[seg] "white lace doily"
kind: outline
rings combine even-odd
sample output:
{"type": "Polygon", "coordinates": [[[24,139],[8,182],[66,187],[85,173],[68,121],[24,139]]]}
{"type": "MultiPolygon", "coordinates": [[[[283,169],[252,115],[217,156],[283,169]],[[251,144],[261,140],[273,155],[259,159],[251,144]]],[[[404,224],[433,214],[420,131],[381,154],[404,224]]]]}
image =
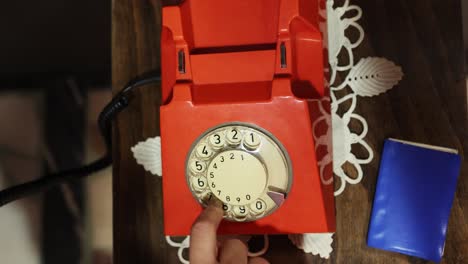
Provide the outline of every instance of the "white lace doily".
{"type": "MultiPolygon", "coordinates": [[[[320,171],[324,171],[324,167],[331,165],[331,154],[333,152],[333,171],[337,180],[335,196],[339,195],[345,190],[346,184],[357,184],[362,180],[363,174],[361,165],[369,163],[373,160],[373,151],[364,139],[368,131],[367,121],[362,116],[355,113],[358,98],[378,95],[390,89],[402,79],[403,75],[401,68],[385,58],[373,57],[364,58],[355,63],[353,50],[359,46],[364,38],[364,30],[357,22],[362,16],[362,9],[355,5],[351,5],[348,0],[341,6],[335,6],[334,0],[327,0],[327,10],[322,12],[322,16],[326,16],[327,25],[321,25],[322,28],[328,26],[328,34],[326,43],[328,43],[330,86],[332,130],[328,129],[327,135],[313,135],[319,144],[324,144],[320,137],[333,137],[333,149],[328,151],[330,155],[319,162],[320,171]],[[369,153],[361,158],[352,153],[353,144],[358,144],[369,153]],[[357,175],[352,178],[342,167],[347,163],[354,167],[357,175]],[[361,132],[353,131],[349,126],[351,121],[360,122],[361,132]],[[355,40],[351,40],[346,33],[350,31],[354,31],[358,36],[355,40]],[[339,109],[342,104],[350,105],[343,113],[339,114],[339,109]],[[343,80],[337,80],[338,73],[347,74],[343,80]],[[348,86],[350,92],[340,96],[348,86]],[[346,61],[345,65],[340,61],[346,61]]],[[[319,122],[325,122],[330,114],[321,109],[324,118],[317,120],[314,126],[319,122]]],[[[332,179],[324,181],[325,184],[332,184],[332,179]]]]}
{"type": "MultiPolygon", "coordinates": [[[[351,5],[348,0],[341,6],[335,6],[334,0],[328,0],[326,8],[321,15],[326,17],[327,25],[321,24],[322,29],[328,28],[328,35],[325,43],[328,43],[329,65],[330,80],[329,80],[331,103],[331,113],[328,113],[320,104],[321,117],[314,122],[313,129],[323,121],[328,128],[326,133],[322,135],[314,134],[316,147],[325,146],[328,154],[318,161],[322,183],[327,184],[333,184],[333,179],[324,179],[324,171],[327,166],[331,166],[333,157],[333,171],[336,179],[339,183],[335,185],[335,196],[340,195],[345,189],[347,183],[356,184],[360,182],[364,176],[361,165],[370,163],[373,158],[373,150],[364,140],[369,128],[366,119],[354,112],[357,104],[358,97],[376,96],[387,91],[397,84],[402,79],[403,75],[401,68],[385,58],[371,57],[360,59],[356,65],[353,50],[359,46],[364,38],[364,29],[356,22],[362,17],[362,9],[355,5],[351,5]],[[362,158],[358,157],[351,151],[354,144],[359,144],[368,154],[362,158]],[[353,166],[357,174],[354,178],[342,168],[346,164],[353,166]],[[349,126],[351,120],[360,123],[361,131],[353,131],[349,126]],[[349,30],[354,30],[358,36],[354,41],[350,40],[346,33],[349,30]],[[342,114],[338,113],[342,104],[350,105],[342,114]],[[345,59],[348,63],[343,65],[340,59],[343,52],[347,55],[345,59]],[[337,80],[338,73],[347,74],[343,80],[337,80]],[[327,144],[332,136],[333,149],[327,144]],[[347,93],[341,92],[348,87],[352,91],[347,93]]],[[[333,249],[331,245],[333,241],[331,232],[323,234],[309,234],[289,235],[290,240],[299,248],[323,258],[328,258],[333,249]]],[[[323,99],[328,103],[330,99],[323,99]]]]}
{"type": "MultiPolygon", "coordinates": [[[[336,179],[339,183],[335,185],[335,196],[340,195],[345,189],[347,184],[358,184],[364,176],[361,165],[370,163],[373,158],[373,149],[364,141],[368,131],[367,121],[360,115],[354,112],[359,97],[366,97],[375,96],[385,92],[393,87],[402,79],[403,75],[401,68],[385,58],[373,57],[362,58],[356,64],[353,51],[360,45],[364,38],[364,31],[357,21],[362,17],[362,11],[357,5],[351,5],[348,0],[341,6],[335,6],[334,0],[327,0],[326,10],[322,10],[321,15],[326,18],[327,24],[321,24],[322,29],[328,28],[328,35],[324,41],[328,44],[330,85],[331,113],[328,113],[320,104],[321,117],[313,123],[314,128],[323,121],[328,128],[327,132],[321,135],[313,133],[317,148],[325,145],[328,153],[318,163],[320,169],[321,179],[324,184],[333,184],[333,178],[326,179],[323,172],[327,166],[332,166],[332,152],[333,154],[333,171],[336,179]],[[368,154],[364,157],[358,157],[351,152],[353,144],[359,144],[368,154]],[[360,123],[361,131],[354,131],[348,126],[352,120],[360,123]],[[346,165],[353,166],[357,175],[352,176],[342,167],[346,165]],[[346,33],[350,30],[354,30],[358,36],[355,40],[351,40],[346,33]],[[341,104],[349,105],[343,113],[339,111],[341,104]],[[345,55],[346,66],[341,61],[343,51],[345,55]],[[331,136],[333,140],[333,150],[328,143],[331,136]],[[337,75],[347,75],[343,80],[338,80],[337,75]],[[345,89],[351,90],[346,94],[345,89]]],[[[294,245],[308,253],[318,255],[323,258],[328,258],[332,251],[333,233],[325,233],[321,234],[292,234],[288,237],[294,245]]],[[[161,165],[160,138],[155,137],[139,143],[132,148],[135,159],[148,171],[155,175],[162,175],[161,165]]],[[[168,244],[178,248],[178,255],[181,262],[185,264],[190,262],[183,258],[183,251],[189,247],[189,236],[179,243],[174,242],[170,237],[166,237],[168,244]]],[[[265,253],[268,247],[268,238],[265,236],[265,248],[256,256],[265,253]]],[[[329,103],[329,99],[324,99],[324,103],[329,103]]]]}

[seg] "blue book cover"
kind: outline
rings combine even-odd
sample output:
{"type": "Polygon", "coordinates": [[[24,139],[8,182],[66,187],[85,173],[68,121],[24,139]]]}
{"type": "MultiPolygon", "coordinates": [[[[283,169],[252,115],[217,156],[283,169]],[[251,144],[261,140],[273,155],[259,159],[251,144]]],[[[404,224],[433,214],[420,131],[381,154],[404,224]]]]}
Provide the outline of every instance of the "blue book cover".
{"type": "Polygon", "coordinates": [[[397,252],[438,262],[442,259],[444,249],[449,215],[454,197],[461,164],[461,159],[456,150],[409,142],[393,139],[387,139],[384,145],[379,172],[368,234],[367,243],[370,247],[397,252]]]}

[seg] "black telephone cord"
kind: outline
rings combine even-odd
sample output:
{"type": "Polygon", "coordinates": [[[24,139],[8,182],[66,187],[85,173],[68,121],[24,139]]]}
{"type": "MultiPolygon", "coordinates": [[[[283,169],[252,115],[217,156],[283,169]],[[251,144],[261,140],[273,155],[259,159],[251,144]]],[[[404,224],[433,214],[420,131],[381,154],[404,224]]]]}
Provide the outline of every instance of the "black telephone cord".
{"type": "Polygon", "coordinates": [[[160,82],[160,76],[151,76],[149,77],[133,81],[126,86],[104,107],[99,116],[98,123],[101,135],[105,141],[106,149],[105,155],[101,158],[89,164],[82,167],[67,170],[43,176],[36,180],[10,187],[4,190],[0,191],[0,207],[4,205],[27,196],[47,190],[57,185],[75,180],[80,179],[105,168],[112,164],[112,122],[117,115],[119,113],[128,106],[133,97],[133,89],[149,84],[160,82]]]}

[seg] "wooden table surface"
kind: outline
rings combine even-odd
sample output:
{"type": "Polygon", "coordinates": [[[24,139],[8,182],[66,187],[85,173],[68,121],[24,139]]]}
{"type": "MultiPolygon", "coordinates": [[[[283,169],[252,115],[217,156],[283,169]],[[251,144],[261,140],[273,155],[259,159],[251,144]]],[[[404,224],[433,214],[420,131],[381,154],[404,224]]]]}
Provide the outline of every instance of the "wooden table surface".
{"type": "MultiPolygon", "coordinates": [[[[385,94],[370,98],[361,98],[356,111],[368,120],[369,130],[366,140],[375,152],[375,157],[372,163],[363,166],[364,178],[360,184],[350,186],[336,199],[337,229],[333,245],[334,251],[328,261],[297,250],[284,235],[271,237],[271,245],[266,257],[273,263],[425,263],[425,261],[399,254],[373,249],[366,246],[366,236],[383,141],[387,136],[442,146],[457,148],[464,158],[468,152],[467,93],[465,82],[464,57],[462,37],[461,0],[353,0],[350,2],[363,8],[363,16],[359,21],[366,33],[366,37],[360,47],[355,50],[355,57],[380,56],[390,59],[402,66],[405,75],[400,84],[385,94]]],[[[162,226],[161,179],[146,173],[133,159],[130,147],[147,138],[159,135],[158,107],[160,96],[159,86],[148,86],[139,90],[133,102],[119,117],[114,126],[114,183],[114,263],[178,263],[176,250],[166,244],[162,226]]],[[[153,6],[145,0],[114,0],[112,7],[112,68],[114,93],[131,79],[146,72],[159,70],[160,3],[153,6]]],[[[443,263],[468,263],[468,163],[465,157],[450,218],[443,263]]]]}

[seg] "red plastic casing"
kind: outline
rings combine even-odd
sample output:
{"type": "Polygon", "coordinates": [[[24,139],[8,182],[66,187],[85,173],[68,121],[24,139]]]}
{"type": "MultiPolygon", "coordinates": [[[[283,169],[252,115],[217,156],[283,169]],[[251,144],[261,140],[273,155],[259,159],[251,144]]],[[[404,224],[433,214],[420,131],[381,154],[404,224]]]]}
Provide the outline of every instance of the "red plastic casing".
{"type": "MultiPolygon", "coordinates": [[[[324,20],[319,14],[321,0],[264,0],[246,1],[186,0],[182,4],[163,8],[163,23],[161,43],[162,70],[162,99],[164,104],[160,109],[163,181],[164,226],[166,235],[189,235],[192,223],[203,209],[193,196],[186,181],[185,170],[187,156],[194,141],[208,129],[227,122],[240,122],[253,124],[267,130],[281,142],[288,153],[292,163],[293,178],[290,192],[282,206],[273,213],[257,221],[244,223],[223,221],[219,229],[219,234],[254,234],[335,232],[335,217],[333,184],[321,182],[317,161],[330,154],[316,149],[313,134],[313,122],[325,115],[320,110],[329,94],[324,84],[324,55],[323,42],[319,26],[324,20]],[[281,60],[281,45],[285,54],[286,61],[281,60]]],[[[322,178],[331,178],[331,169],[326,169],[322,178]]]]}

